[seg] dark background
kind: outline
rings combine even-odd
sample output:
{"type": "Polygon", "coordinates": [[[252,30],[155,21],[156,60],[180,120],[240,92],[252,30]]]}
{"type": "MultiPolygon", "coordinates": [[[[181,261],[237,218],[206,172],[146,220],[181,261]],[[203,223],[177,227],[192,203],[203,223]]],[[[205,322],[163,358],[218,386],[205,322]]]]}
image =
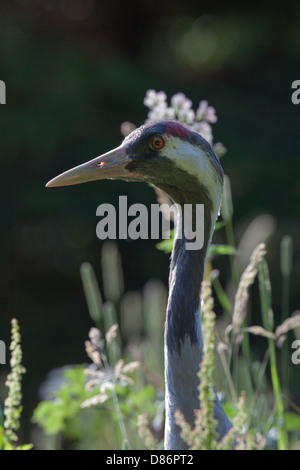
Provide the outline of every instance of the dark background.
{"type": "MultiPolygon", "coordinates": [[[[147,89],[164,90],[169,96],[180,91],[193,100],[194,106],[203,98],[216,108],[219,121],[214,127],[214,140],[223,142],[228,151],[222,162],[231,181],[234,204],[234,223],[238,242],[244,228],[259,214],[270,214],[276,221],[276,230],[270,242],[268,255],[273,289],[273,305],[276,316],[280,313],[281,279],[279,264],[279,249],[282,236],[290,233],[294,240],[291,311],[300,306],[298,282],[300,275],[299,232],[300,183],[299,178],[299,139],[300,107],[291,103],[291,83],[300,77],[300,5],[298,1],[263,0],[246,5],[236,1],[166,1],[152,2],[112,0],[108,1],[82,0],[8,1],[0,0],[0,77],[7,85],[7,104],[0,108],[1,217],[0,222],[0,338],[9,344],[10,319],[15,316],[20,322],[25,365],[28,371],[24,381],[24,421],[29,420],[38,398],[38,387],[52,368],[67,364],[81,363],[86,360],[83,344],[92,323],[88,315],[79,273],[81,263],[88,260],[93,264],[101,286],[100,254],[102,242],[96,238],[96,207],[103,202],[117,204],[119,194],[128,195],[129,203],[139,202],[148,204],[155,201],[154,191],[145,185],[105,181],[67,188],[45,189],[45,183],[59,173],[117,146],[121,142],[120,125],[125,119],[140,125],[148,115],[143,100],[147,89]]],[[[167,283],[169,257],[155,249],[155,243],[150,241],[124,242],[119,244],[123,261],[126,290],[140,289],[149,278],[156,277],[167,283]]],[[[2,381],[7,368],[1,365],[2,381]]]]}

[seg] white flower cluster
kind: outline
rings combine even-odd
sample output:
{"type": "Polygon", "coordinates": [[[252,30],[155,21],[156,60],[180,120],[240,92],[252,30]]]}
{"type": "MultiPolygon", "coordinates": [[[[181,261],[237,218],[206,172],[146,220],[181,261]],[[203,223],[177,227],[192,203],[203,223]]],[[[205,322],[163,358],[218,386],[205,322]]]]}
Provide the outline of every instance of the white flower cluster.
{"type": "MultiPolygon", "coordinates": [[[[215,108],[207,104],[209,103],[205,100],[200,101],[198,108],[196,112],[192,109],[193,104],[191,100],[186,97],[184,93],[178,93],[172,96],[170,106],[168,106],[166,93],[162,91],[158,92],[154,90],[148,90],[144,99],[144,103],[150,110],[148,114],[147,122],[167,119],[176,120],[180,122],[199,134],[204,138],[213,146],[213,137],[211,124],[217,123],[217,118],[215,108]]],[[[221,142],[214,145],[214,149],[219,157],[227,151],[221,142]]]]}
{"type": "Polygon", "coordinates": [[[86,408],[104,403],[113,396],[117,399],[115,390],[115,386],[117,382],[133,385],[134,381],[127,375],[135,371],[139,366],[139,362],[135,361],[125,364],[123,359],[119,359],[112,370],[109,364],[107,352],[111,343],[117,335],[118,325],[114,323],[105,334],[105,341],[100,330],[96,328],[91,328],[89,334],[90,340],[85,342],[85,345],[87,354],[93,362],[93,367],[89,367],[83,371],[89,378],[86,385],[86,390],[90,391],[98,387],[100,393],[91,397],[84,401],[81,405],[82,408],[86,408]]]}
{"type": "MultiPolygon", "coordinates": [[[[162,120],[175,120],[180,122],[195,132],[199,134],[212,145],[214,151],[219,158],[224,155],[227,151],[224,145],[220,142],[213,144],[212,124],[217,123],[217,118],[215,108],[207,104],[209,103],[205,100],[200,101],[198,108],[196,112],[192,109],[193,104],[191,100],[186,97],[184,93],[178,93],[172,96],[170,106],[168,106],[166,93],[162,91],[157,92],[151,89],[147,91],[146,95],[144,99],[144,103],[149,109],[147,122],[162,120]]],[[[121,125],[121,134],[125,137],[131,133],[137,127],[130,122],[123,122],[121,125]]]]}

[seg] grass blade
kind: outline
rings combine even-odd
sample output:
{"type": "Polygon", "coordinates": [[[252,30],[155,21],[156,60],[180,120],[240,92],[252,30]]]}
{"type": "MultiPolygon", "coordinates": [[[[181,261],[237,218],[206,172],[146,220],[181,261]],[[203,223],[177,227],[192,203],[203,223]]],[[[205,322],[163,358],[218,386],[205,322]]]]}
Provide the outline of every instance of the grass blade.
{"type": "MultiPolygon", "coordinates": [[[[284,404],[282,399],[281,388],[277,368],[275,344],[275,341],[273,337],[269,337],[268,341],[270,356],[270,360],[271,376],[275,400],[276,414],[276,425],[278,432],[278,450],[288,450],[288,436],[285,425],[284,404]]],[[[261,306],[263,325],[266,330],[272,332],[273,328],[273,317],[271,305],[271,293],[270,282],[267,264],[265,260],[262,260],[258,267],[258,272],[259,286],[261,306]]]]}

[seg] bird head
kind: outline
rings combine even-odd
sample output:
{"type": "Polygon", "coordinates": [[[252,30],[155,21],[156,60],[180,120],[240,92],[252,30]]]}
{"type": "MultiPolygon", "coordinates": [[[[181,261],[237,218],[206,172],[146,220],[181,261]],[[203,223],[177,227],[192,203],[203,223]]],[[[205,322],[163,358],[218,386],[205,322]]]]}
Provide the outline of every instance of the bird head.
{"type": "Polygon", "coordinates": [[[143,181],[153,184],[168,193],[174,201],[180,203],[183,194],[187,195],[187,202],[191,202],[191,195],[201,191],[206,193],[213,204],[216,200],[219,207],[223,177],[223,171],[219,161],[208,142],[198,134],[188,129],[177,121],[160,121],[146,124],[133,131],[117,148],[63,173],[48,182],[46,186],[51,187],[73,185],[95,180],[110,179],[117,179],[129,181],[143,181]]]}

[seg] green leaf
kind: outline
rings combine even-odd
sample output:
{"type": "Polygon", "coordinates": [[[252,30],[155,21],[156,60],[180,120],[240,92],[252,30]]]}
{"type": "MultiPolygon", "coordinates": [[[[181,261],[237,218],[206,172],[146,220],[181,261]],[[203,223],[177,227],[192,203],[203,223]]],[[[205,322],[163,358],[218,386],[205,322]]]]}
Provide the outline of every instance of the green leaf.
{"type": "Polygon", "coordinates": [[[42,401],[37,407],[34,412],[33,421],[41,426],[46,434],[52,435],[64,430],[66,426],[66,420],[75,416],[79,412],[81,411],[81,403],[98,392],[96,391],[89,392],[85,390],[86,377],[83,371],[85,367],[81,366],[68,369],[64,374],[65,380],[60,389],[59,388],[54,394],[54,399],[42,401]]]}
{"type": "Polygon", "coordinates": [[[229,299],[220,282],[218,277],[216,277],[212,280],[212,284],[214,288],[220,303],[225,312],[232,316],[233,307],[229,299]]]}
{"type": "Polygon", "coordinates": [[[57,403],[49,401],[42,401],[37,407],[34,412],[33,421],[41,426],[46,434],[49,435],[55,434],[65,429],[66,410],[64,409],[57,403]]]}
{"type": "Polygon", "coordinates": [[[2,449],[3,445],[3,428],[4,427],[0,426],[0,450],[2,449]]]}
{"type": "Polygon", "coordinates": [[[219,230],[223,227],[226,226],[226,222],[224,221],[217,221],[215,225],[215,231],[219,230]]]}
{"type": "Polygon", "coordinates": [[[97,282],[94,270],[90,263],[85,262],[81,265],[80,269],[80,273],[83,285],[83,287],[87,303],[90,316],[95,322],[99,321],[101,318],[101,313],[103,306],[103,304],[97,282]]]}
{"type": "Polygon", "coordinates": [[[4,442],[3,450],[15,450],[15,449],[12,445],[11,443],[6,440],[4,442]]]}
{"type": "Polygon", "coordinates": [[[138,391],[134,391],[134,393],[131,393],[131,400],[134,406],[135,406],[141,410],[146,406],[148,402],[152,402],[154,401],[156,397],[156,393],[155,389],[152,385],[148,385],[138,391]]]}
{"type": "Polygon", "coordinates": [[[290,236],[286,235],[287,236],[284,236],[281,242],[280,257],[280,265],[282,276],[286,277],[290,275],[292,269],[292,265],[293,247],[292,239],[290,236]]]}
{"type": "Polygon", "coordinates": [[[157,244],[156,243],[156,248],[166,253],[170,253],[172,251],[174,239],[174,230],[170,230],[170,232],[168,232],[168,234],[170,238],[167,238],[157,244]]]}
{"type": "Polygon", "coordinates": [[[224,175],[223,195],[222,198],[221,212],[223,219],[227,222],[232,219],[233,212],[233,208],[232,197],[230,180],[228,176],[224,175]]]}
{"type": "Polygon", "coordinates": [[[283,415],[285,416],[285,420],[286,430],[289,431],[296,431],[300,433],[300,415],[292,412],[287,412],[283,415]]]}
{"type": "Polygon", "coordinates": [[[31,450],[33,448],[33,444],[25,444],[23,445],[17,446],[16,450],[23,450],[23,451],[27,450],[31,450]]]}
{"type": "Polygon", "coordinates": [[[238,413],[238,407],[231,402],[223,402],[222,405],[224,410],[230,421],[234,421],[233,420],[238,413]]]}
{"type": "Polygon", "coordinates": [[[237,250],[233,247],[229,245],[214,245],[212,244],[209,249],[209,254],[212,255],[234,255],[238,253],[238,250],[237,250]]]}

